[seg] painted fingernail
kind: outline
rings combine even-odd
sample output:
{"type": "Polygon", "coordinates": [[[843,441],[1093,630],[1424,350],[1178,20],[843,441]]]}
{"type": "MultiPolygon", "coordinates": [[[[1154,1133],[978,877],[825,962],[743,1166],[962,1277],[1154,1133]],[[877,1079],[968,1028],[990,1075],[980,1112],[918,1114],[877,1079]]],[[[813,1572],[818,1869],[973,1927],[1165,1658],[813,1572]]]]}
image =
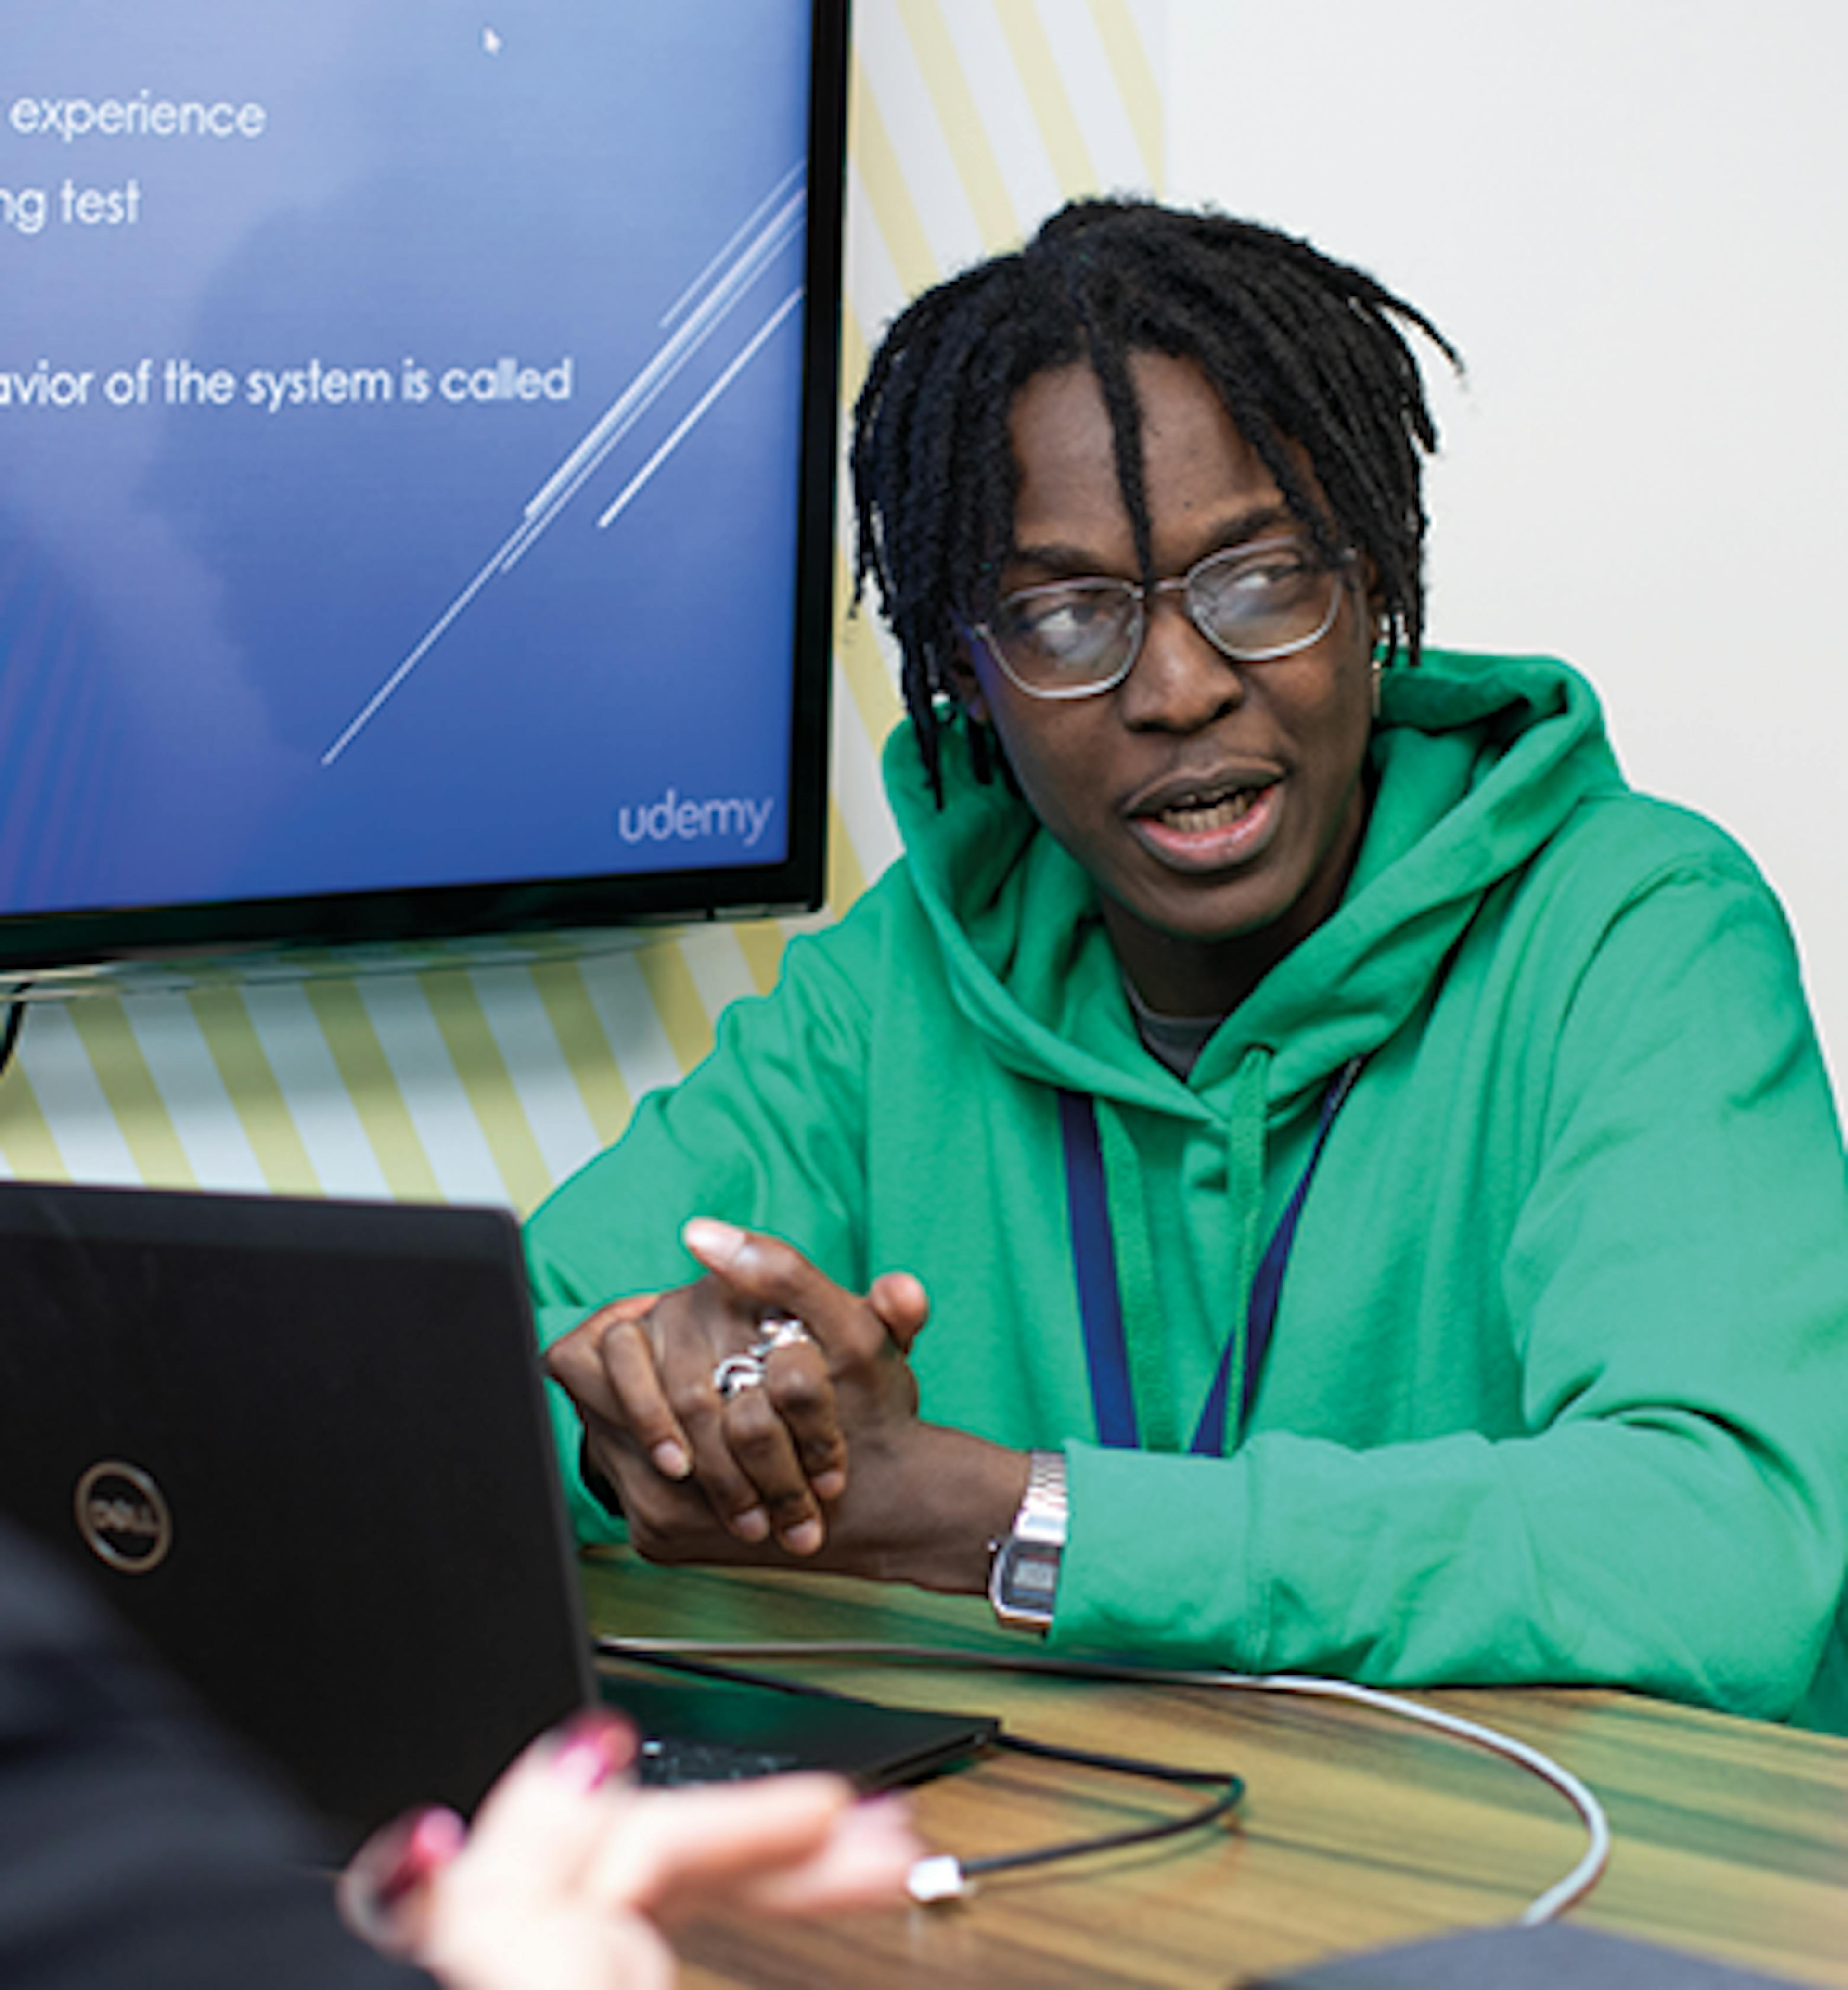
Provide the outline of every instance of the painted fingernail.
{"type": "Polygon", "coordinates": [[[634,1758],[636,1734],[630,1723],[617,1716],[597,1710],[576,1717],[562,1731],[559,1748],[552,1761],[552,1774],[572,1788],[586,1795],[596,1790],[634,1758]]]}
{"type": "Polygon", "coordinates": [[[650,1454],[656,1469],[663,1476],[674,1480],[685,1479],[691,1471],[691,1463],[684,1448],[674,1440],[666,1440],[656,1445],[650,1454]]]}
{"type": "Polygon", "coordinates": [[[857,1799],[853,1808],[860,1818],[882,1830],[902,1831],[909,1835],[913,1829],[915,1812],[911,1799],[905,1791],[886,1791],[857,1799]]]}
{"type": "Polygon", "coordinates": [[[722,1263],[731,1262],[740,1254],[746,1242],[746,1232],[733,1225],[712,1218],[701,1217],[691,1219],[682,1227],[682,1240],[689,1251],[703,1260],[715,1260],[722,1263]]]}
{"type": "Polygon", "coordinates": [[[839,1499],[846,1489],[847,1478],[844,1469],[831,1468],[817,1475],[811,1481],[811,1489],[818,1498],[830,1501],[839,1499]]]}
{"type": "Polygon", "coordinates": [[[771,1530],[768,1515],[762,1506],[753,1506],[734,1516],[732,1524],[734,1532],[741,1538],[752,1543],[767,1539],[771,1530]]]}
{"type": "Polygon", "coordinates": [[[467,1828],[454,1811],[433,1806],[420,1811],[402,1820],[378,1846],[378,1851],[361,1855],[368,1863],[382,1852],[385,1867],[375,1877],[360,1876],[350,1904],[369,1917],[378,1917],[372,1924],[383,1928],[404,1899],[445,1867],[460,1849],[467,1828]]]}
{"type": "Polygon", "coordinates": [[[820,1550],[824,1538],[824,1530],[818,1520],[810,1519],[800,1523],[786,1530],[780,1537],[783,1547],[790,1553],[800,1556],[810,1556],[820,1550]]]}
{"type": "Polygon", "coordinates": [[[440,1806],[425,1810],[417,1819],[406,1849],[409,1873],[395,1891],[399,1893],[419,1880],[432,1876],[450,1863],[461,1849],[466,1837],[466,1825],[455,1812],[440,1806]]]}

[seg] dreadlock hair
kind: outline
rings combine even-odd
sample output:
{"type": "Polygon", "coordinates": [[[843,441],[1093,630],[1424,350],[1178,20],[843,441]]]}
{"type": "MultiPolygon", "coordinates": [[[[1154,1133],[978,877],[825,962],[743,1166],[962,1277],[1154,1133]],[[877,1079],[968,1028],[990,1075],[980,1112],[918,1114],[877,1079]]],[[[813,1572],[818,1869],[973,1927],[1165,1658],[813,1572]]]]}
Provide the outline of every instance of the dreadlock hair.
{"type": "MultiPolygon", "coordinates": [[[[1021,251],[986,261],[922,294],[897,318],[879,347],[855,407],[851,454],[857,525],[855,600],[871,576],[903,654],[903,692],[933,789],[942,800],[941,742],[963,624],[987,616],[1011,545],[1017,478],[1007,423],[1014,396],[1037,373],[1083,360],[1096,372],[1112,428],[1119,483],[1145,583],[1154,579],[1138,409],[1128,361],[1137,352],[1190,358],[1200,366],[1320,553],[1333,561],[1353,548],[1369,563],[1389,651],[1418,663],[1424,630],[1422,459],[1437,440],[1417,362],[1399,326],[1416,328],[1461,372],[1457,353],[1424,315],[1361,271],[1328,258],[1303,240],[1213,212],[1181,212],[1136,199],[1099,199],[1067,205],[1021,251]],[[1290,446],[1305,453],[1324,502],[1311,494],[1290,446]]],[[[969,728],[974,772],[986,780],[992,766],[984,733],[969,728]]]]}

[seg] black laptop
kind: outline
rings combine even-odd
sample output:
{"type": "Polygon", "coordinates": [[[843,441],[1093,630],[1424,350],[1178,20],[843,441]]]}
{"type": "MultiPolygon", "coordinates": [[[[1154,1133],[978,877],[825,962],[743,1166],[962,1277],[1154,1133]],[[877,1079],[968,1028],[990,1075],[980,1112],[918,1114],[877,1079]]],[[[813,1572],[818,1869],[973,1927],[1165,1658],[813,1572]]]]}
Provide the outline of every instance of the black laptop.
{"type": "MultiPolygon", "coordinates": [[[[417,1802],[470,1805],[527,1739],[599,1695],[552,1451],[515,1224],[501,1211],[0,1183],[0,1506],[70,1557],[223,1721],[255,1743],[345,1840],[417,1802]]],[[[647,1772],[659,1781],[830,1766],[871,1787],[918,1778],[976,1751],[994,1730],[987,1720],[691,1682],[603,1688],[642,1725],[647,1772]]]]}

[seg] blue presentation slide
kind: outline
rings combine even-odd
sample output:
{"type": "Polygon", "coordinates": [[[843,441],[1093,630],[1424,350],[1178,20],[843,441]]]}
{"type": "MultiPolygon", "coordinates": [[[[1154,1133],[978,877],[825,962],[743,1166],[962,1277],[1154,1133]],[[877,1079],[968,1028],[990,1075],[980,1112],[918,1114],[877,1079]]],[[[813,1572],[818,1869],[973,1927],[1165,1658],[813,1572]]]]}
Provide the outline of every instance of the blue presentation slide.
{"type": "Polygon", "coordinates": [[[790,0],[327,0],[277,8],[239,0],[66,0],[8,12],[0,53],[0,913],[73,910],[773,862],[786,854],[803,312],[808,7],[790,0]]]}

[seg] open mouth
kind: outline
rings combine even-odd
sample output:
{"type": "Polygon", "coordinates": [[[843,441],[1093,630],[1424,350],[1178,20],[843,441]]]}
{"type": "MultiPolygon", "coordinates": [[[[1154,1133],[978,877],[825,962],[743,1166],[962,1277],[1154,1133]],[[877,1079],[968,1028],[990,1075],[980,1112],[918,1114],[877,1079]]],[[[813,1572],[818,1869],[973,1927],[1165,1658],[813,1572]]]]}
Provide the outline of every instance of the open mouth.
{"type": "Polygon", "coordinates": [[[1269,844],[1278,830],[1284,785],[1282,776],[1249,785],[1217,786],[1184,792],[1130,818],[1130,828],[1138,841],[1163,865],[1191,872],[1217,872],[1254,861],[1269,844]]]}
{"type": "Polygon", "coordinates": [[[1230,828],[1245,817],[1268,791],[1267,786],[1242,788],[1209,796],[1190,796],[1160,809],[1153,817],[1167,828],[1180,834],[1204,834],[1230,828]]]}

